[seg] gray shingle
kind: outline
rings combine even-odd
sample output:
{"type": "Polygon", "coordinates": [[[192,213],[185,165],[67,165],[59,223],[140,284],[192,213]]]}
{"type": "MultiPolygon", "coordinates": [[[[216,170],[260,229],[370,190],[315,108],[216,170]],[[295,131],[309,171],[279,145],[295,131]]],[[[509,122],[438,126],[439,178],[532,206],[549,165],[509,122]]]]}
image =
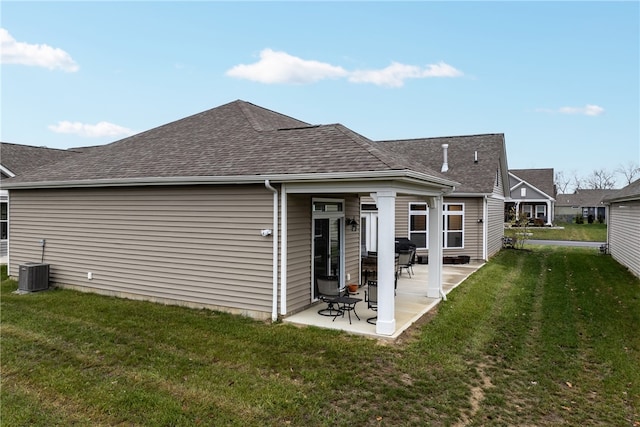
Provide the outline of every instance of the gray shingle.
{"type": "Polygon", "coordinates": [[[404,170],[408,169],[441,178],[440,174],[423,165],[393,155],[368,139],[338,124],[315,126],[249,103],[239,100],[161,126],[107,145],[91,148],[53,167],[45,167],[13,179],[12,182],[58,182],[148,178],[253,176],[279,174],[404,170]]]}
{"type": "Polygon", "coordinates": [[[16,144],[2,142],[0,145],[0,164],[8,169],[16,175],[20,175],[43,166],[53,164],[62,160],[67,159],[77,153],[71,151],[16,144]]]}
{"type": "Polygon", "coordinates": [[[549,196],[555,198],[556,194],[554,180],[554,172],[553,168],[541,168],[539,169],[510,169],[510,172],[522,180],[523,180],[540,190],[544,191],[549,196]]]}
{"type": "Polygon", "coordinates": [[[500,161],[505,155],[504,134],[484,134],[475,135],[399,140],[378,141],[378,144],[386,149],[412,159],[433,170],[440,171],[443,163],[443,144],[448,144],[448,171],[441,175],[462,184],[456,187],[455,193],[476,193],[487,194],[492,193],[496,178],[496,174],[500,167],[500,161]],[[475,155],[477,151],[478,163],[475,162],[475,155]]]}

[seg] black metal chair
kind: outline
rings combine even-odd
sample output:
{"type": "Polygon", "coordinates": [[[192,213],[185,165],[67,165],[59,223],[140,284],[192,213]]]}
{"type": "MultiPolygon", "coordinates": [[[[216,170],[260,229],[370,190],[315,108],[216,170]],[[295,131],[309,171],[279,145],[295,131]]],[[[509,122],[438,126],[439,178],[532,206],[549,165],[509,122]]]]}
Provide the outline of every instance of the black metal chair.
{"type": "Polygon", "coordinates": [[[318,298],[327,304],[327,307],[318,311],[318,314],[325,316],[331,316],[335,317],[342,314],[342,310],[340,310],[339,306],[335,300],[342,295],[343,291],[340,287],[340,282],[338,276],[318,276],[316,279],[318,290],[318,298]]]}
{"type": "MultiPolygon", "coordinates": [[[[367,291],[365,289],[365,300],[367,303],[367,308],[377,312],[378,302],[378,288],[377,281],[368,281],[367,291]]],[[[377,320],[377,316],[369,318],[366,321],[371,324],[375,324],[377,320]]]]}
{"type": "Polygon", "coordinates": [[[413,272],[412,266],[413,262],[413,259],[415,255],[415,251],[412,249],[407,250],[400,250],[398,260],[398,275],[402,275],[402,271],[404,268],[407,272],[410,279],[413,272]]]}

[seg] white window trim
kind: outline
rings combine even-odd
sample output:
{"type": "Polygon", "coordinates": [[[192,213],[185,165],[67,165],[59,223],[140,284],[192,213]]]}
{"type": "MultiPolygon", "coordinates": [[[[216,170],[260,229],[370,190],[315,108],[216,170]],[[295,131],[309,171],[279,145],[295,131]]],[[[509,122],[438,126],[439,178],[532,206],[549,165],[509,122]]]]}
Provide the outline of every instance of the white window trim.
{"type": "Polygon", "coordinates": [[[464,203],[443,203],[443,249],[464,249],[465,237],[465,207],[464,203]],[[462,216],[462,230],[447,230],[447,216],[455,216],[462,216]],[[462,242],[461,246],[457,246],[449,247],[447,244],[447,239],[446,237],[448,232],[457,233],[462,233],[462,242]],[[462,206],[462,211],[451,211],[447,210],[447,206],[462,206]]]}
{"type": "Polygon", "coordinates": [[[425,202],[409,202],[408,217],[408,237],[411,241],[411,234],[425,234],[425,247],[418,246],[416,249],[428,249],[429,241],[429,228],[428,224],[429,216],[429,205],[425,202]],[[415,232],[411,230],[411,217],[414,215],[421,215],[425,217],[426,231],[415,231],[415,232]],[[412,210],[411,207],[413,205],[421,205],[425,206],[426,210],[412,210]]]}

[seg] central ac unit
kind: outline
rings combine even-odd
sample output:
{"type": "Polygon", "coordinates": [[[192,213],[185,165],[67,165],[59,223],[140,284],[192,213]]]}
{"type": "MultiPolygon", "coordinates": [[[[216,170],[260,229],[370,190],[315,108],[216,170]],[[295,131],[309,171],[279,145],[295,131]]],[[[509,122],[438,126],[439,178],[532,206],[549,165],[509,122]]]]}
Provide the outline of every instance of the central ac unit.
{"type": "Polygon", "coordinates": [[[49,285],[49,264],[28,262],[19,266],[19,290],[30,292],[39,291],[48,289],[49,285]]]}

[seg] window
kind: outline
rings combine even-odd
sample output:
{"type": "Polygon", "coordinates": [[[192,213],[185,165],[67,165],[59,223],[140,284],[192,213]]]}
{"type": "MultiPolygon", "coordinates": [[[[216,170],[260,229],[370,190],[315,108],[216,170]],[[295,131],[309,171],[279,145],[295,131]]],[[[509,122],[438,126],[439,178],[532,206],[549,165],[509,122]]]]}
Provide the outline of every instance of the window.
{"type": "Polygon", "coordinates": [[[443,209],[443,248],[463,248],[464,218],[464,204],[444,204],[443,209]]]}
{"type": "Polygon", "coordinates": [[[525,190],[528,190],[524,187],[520,189],[520,196],[523,198],[527,197],[526,196],[527,191],[525,190]]]}
{"type": "Polygon", "coordinates": [[[428,249],[427,243],[428,241],[427,234],[428,212],[426,203],[411,203],[409,206],[409,239],[415,243],[418,249],[428,249]]]}
{"type": "Polygon", "coordinates": [[[535,217],[538,218],[545,218],[546,216],[546,205],[536,205],[535,208],[535,217]]]}
{"type": "Polygon", "coordinates": [[[533,206],[529,204],[526,205],[523,205],[523,206],[522,210],[526,217],[527,218],[532,218],[533,206]]]}
{"type": "Polygon", "coordinates": [[[5,202],[1,202],[0,205],[0,239],[5,241],[8,237],[8,208],[7,210],[8,204],[5,202]]]}

